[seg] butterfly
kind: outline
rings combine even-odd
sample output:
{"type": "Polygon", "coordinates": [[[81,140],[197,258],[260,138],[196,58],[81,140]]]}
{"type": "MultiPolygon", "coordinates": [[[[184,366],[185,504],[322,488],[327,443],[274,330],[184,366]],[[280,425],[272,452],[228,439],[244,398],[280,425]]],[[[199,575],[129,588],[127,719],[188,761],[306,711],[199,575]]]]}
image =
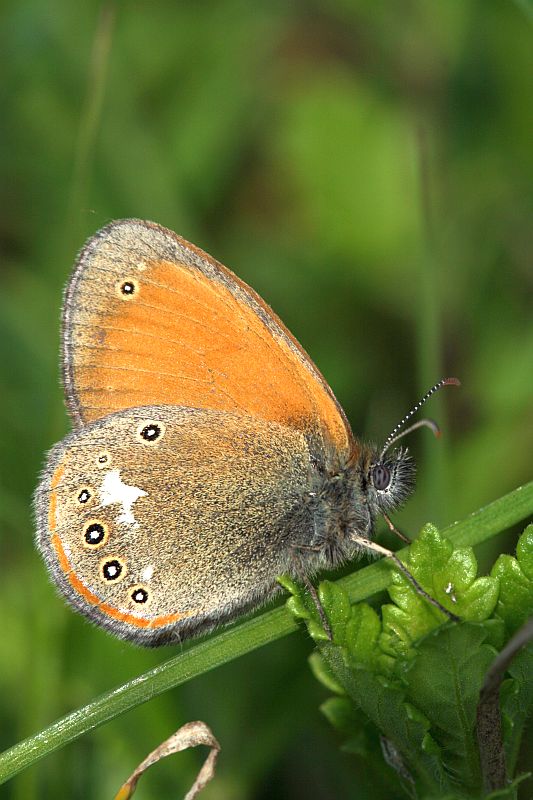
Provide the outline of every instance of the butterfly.
{"type": "Polygon", "coordinates": [[[420,425],[437,426],[425,419],[398,433],[412,415],[440,386],[459,383],[453,378],[438,382],[392,432],[381,449],[362,444],[353,434],[345,414],[316,366],[268,305],[243,281],[200,249],[155,223],[131,219],[111,222],[88,241],[78,258],[64,296],[62,331],[63,386],[74,430],[50,451],[35,496],[38,547],[58,588],[75,609],[117,636],[150,646],[179,641],[224,623],[272,596],[279,588],[275,578],[285,572],[303,580],[352,558],[362,550],[392,556],[401,570],[408,571],[394,554],[372,541],[376,519],[398,508],[414,489],[415,465],[406,449],[393,447],[401,436],[420,425]]]}

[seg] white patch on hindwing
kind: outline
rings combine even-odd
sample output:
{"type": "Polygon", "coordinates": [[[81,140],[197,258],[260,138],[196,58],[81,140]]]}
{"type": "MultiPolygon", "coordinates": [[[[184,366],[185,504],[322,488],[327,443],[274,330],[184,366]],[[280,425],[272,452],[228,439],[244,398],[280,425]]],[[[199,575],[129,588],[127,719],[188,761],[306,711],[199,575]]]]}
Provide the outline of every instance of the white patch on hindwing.
{"type": "Polygon", "coordinates": [[[147,492],[135,486],[128,485],[123,482],[121,478],[119,469],[115,469],[106,473],[102,482],[100,489],[100,496],[101,504],[103,507],[119,503],[123,509],[116,519],[117,524],[126,524],[132,526],[138,526],[132,508],[134,503],[142,496],[146,496],[147,492]]]}

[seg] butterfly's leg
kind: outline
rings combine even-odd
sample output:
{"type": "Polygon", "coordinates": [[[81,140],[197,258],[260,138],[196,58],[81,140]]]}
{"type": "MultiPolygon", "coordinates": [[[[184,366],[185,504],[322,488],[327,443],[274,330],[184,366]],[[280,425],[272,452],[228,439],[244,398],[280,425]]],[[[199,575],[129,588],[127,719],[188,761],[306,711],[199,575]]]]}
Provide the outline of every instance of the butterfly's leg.
{"type": "Polygon", "coordinates": [[[368,539],[352,534],[352,541],[358,546],[362,548],[379,554],[389,558],[393,561],[396,566],[411,583],[418,594],[443,613],[452,621],[458,622],[459,618],[426,592],[411,573],[394,552],[368,539]]]}
{"type": "Polygon", "coordinates": [[[307,590],[312,598],[320,618],[321,623],[330,641],[333,641],[333,634],[330,625],[323,607],[321,603],[316,589],[310,579],[304,574],[303,581],[307,590]]]}
{"type": "Polygon", "coordinates": [[[332,631],[323,607],[318,596],[316,589],[307,574],[300,553],[302,551],[320,552],[322,548],[319,546],[294,545],[292,549],[294,560],[296,566],[295,571],[299,580],[303,583],[306,589],[309,593],[314,603],[322,625],[331,642],[333,638],[332,631]]]}
{"type": "Polygon", "coordinates": [[[387,514],[383,514],[384,520],[385,520],[390,531],[396,535],[404,542],[411,545],[411,540],[402,533],[397,528],[387,514]]]}

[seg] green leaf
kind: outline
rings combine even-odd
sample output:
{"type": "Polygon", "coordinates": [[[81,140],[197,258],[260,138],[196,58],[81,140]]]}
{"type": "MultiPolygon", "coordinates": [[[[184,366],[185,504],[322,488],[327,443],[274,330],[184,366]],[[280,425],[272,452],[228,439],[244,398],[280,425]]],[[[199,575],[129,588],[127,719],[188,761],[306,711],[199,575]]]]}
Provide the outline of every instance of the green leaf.
{"type": "Polygon", "coordinates": [[[341,732],[352,737],[361,725],[361,716],[357,711],[353,703],[347,696],[328,698],[319,708],[332,725],[341,732]]]}
{"type": "Polygon", "coordinates": [[[390,594],[403,604],[401,608],[396,605],[389,604],[382,606],[382,631],[379,642],[381,648],[390,658],[407,660],[414,657],[413,642],[434,628],[438,624],[432,612],[428,610],[426,602],[415,592],[411,592],[411,585],[406,581],[396,593],[391,586],[390,594]]]}
{"type": "Polygon", "coordinates": [[[330,625],[333,636],[333,641],[339,645],[344,645],[346,626],[352,614],[352,608],[347,593],[338,585],[330,581],[321,581],[318,590],[318,598],[327,617],[330,625]]]}
{"type": "Polygon", "coordinates": [[[428,749],[425,745],[430,723],[426,717],[405,700],[405,690],[366,669],[359,668],[354,671],[353,680],[347,687],[353,701],[377,727],[381,734],[391,741],[399,752],[411,772],[427,787],[436,785],[447,786],[448,782],[440,750],[436,747],[428,749]]]}
{"type": "Polygon", "coordinates": [[[344,695],[345,692],[343,687],[335,677],[331,670],[325,662],[318,650],[315,650],[309,657],[308,661],[312,672],[315,678],[329,690],[339,695],[344,695]]]}
{"type": "Polygon", "coordinates": [[[504,741],[508,771],[511,775],[515,768],[520,748],[521,738],[526,721],[533,711],[533,645],[529,644],[513,660],[508,670],[511,677],[502,684],[500,699],[504,732],[504,741]]]}
{"type": "Polygon", "coordinates": [[[445,754],[446,769],[453,775],[461,776],[461,787],[473,791],[480,790],[481,778],[478,751],[474,731],[479,694],[488,667],[496,655],[494,648],[486,643],[487,632],[482,624],[472,623],[452,624],[433,632],[417,645],[417,655],[407,669],[404,677],[407,688],[407,696],[431,721],[431,733],[445,754]]]}
{"type": "Polygon", "coordinates": [[[518,541],[516,550],[519,563],[524,574],[533,582],[533,524],[529,524],[526,528],[518,541]]]}
{"type": "MultiPolygon", "coordinates": [[[[403,559],[415,580],[434,598],[463,618],[462,623],[443,625],[443,614],[420,595],[402,573],[394,572],[389,593],[395,603],[382,606],[382,618],[366,603],[350,606],[348,594],[337,584],[326,581],[319,585],[318,595],[333,635],[333,641],[325,640],[314,600],[293,585],[291,602],[301,618],[305,619],[312,634],[317,625],[322,634],[317,640],[320,653],[312,659],[314,673],[331,690],[344,695],[325,707],[325,714],[351,739],[348,748],[361,754],[360,723],[355,709],[360,709],[390,743],[415,777],[418,788],[434,791],[436,786],[453,793],[452,779],[457,778],[459,789],[478,794],[483,788],[475,729],[476,709],[487,668],[506,639],[503,618],[488,619],[496,609],[501,582],[511,594],[518,578],[529,593],[533,566],[533,528],[527,528],[517,547],[518,559],[501,558],[500,574],[477,578],[477,562],[471,547],[453,547],[432,524],[426,526],[403,559]]],[[[533,669],[523,653],[517,663],[515,676],[505,684],[502,699],[509,762],[514,765],[523,726],[533,699],[527,672],[533,669]]],[[[524,591],[514,605],[503,603],[505,611],[511,610],[515,623],[528,607],[523,598],[531,596],[524,591]]]]}
{"type": "Polygon", "coordinates": [[[490,645],[499,651],[502,648],[506,641],[505,630],[505,626],[502,620],[494,617],[483,622],[483,627],[487,635],[486,643],[490,645]]]}
{"type": "Polygon", "coordinates": [[[354,668],[361,666],[365,667],[383,675],[390,675],[393,667],[393,660],[380,648],[380,639],[382,632],[382,623],[377,613],[366,602],[352,606],[352,614],[346,626],[346,647],[348,662],[354,668]]]}
{"type": "MultiPolygon", "coordinates": [[[[485,577],[477,578],[477,561],[471,547],[461,547],[454,550],[453,545],[441,535],[435,526],[427,524],[422,530],[420,536],[412,545],[404,562],[417,582],[434,598],[463,619],[473,621],[482,621],[487,619],[493,611],[497,602],[499,585],[497,579],[485,577]]],[[[383,630],[379,643],[383,652],[393,658],[407,660],[414,656],[413,644],[443,623],[443,615],[417,592],[411,582],[402,573],[395,573],[388,591],[395,604],[382,607],[383,630]]]]}
{"type": "MultiPolygon", "coordinates": [[[[492,614],[498,599],[498,581],[488,577],[477,578],[477,561],[471,547],[459,547],[454,550],[453,544],[441,535],[435,526],[428,524],[423,528],[419,537],[412,545],[404,562],[421,586],[437,601],[464,620],[481,622],[492,614]]],[[[434,620],[442,621],[442,614],[425,602],[403,576],[394,577],[393,586],[390,593],[395,603],[407,613],[411,619],[416,618],[416,626],[412,624],[410,635],[412,642],[436,626],[434,620]],[[424,616],[420,611],[415,615],[415,596],[417,609],[423,601],[428,611],[424,616]],[[409,594],[405,584],[409,584],[409,594]],[[403,585],[404,591],[399,590],[403,585]]]]}
{"type": "Polygon", "coordinates": [[[509,636],[513,634],[533,613],[533,525],[528,525],[518,541],[516,559],[509,555],[503,554],[499,556],[491,571],[491,576],[498,579],[500,583],[500,590],[496,613],[504,622],[509,636]]]}
{"type": "Polygon", "coordinates": [[[311,595],[307,592],[289,576],[286,575],[278,577],[278,583],[293,595],[287,600],[286,605],[289,612],[295,617],[304,621],[312,638],[317,642],[330,640],[328,634],[325,630],[316,604],[311,595]]]}

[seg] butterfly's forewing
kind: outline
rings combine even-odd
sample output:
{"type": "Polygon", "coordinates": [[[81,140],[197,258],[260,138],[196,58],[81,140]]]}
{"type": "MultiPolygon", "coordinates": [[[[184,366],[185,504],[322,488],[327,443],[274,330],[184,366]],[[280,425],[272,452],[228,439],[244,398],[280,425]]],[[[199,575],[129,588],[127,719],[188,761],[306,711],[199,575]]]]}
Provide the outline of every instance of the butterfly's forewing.
{"type": "Polygon", "coordinates": [[[312,527],[310,500],[313,484],[307,439],[302,432],[256,418],[225,412],[159,406],[124,410],[77,429],[53,449],[36,496],[39,547],[58,586],[76,608],[117,635],[150,645],[176,640],[190,632],[203,630],[256,602],[275,588],[275,577],[291,566],[291,548],[306,540],[312,527]]]}
{"type": "Polygon", "coordinates": [[[63,323],[64,380],[69,410],[78,424],[94,420],[121,409],[153,404],[164,404],[232,411],[310,431],[326,439],[341,453],[347,453],[353,444],[349,424],[325,381],[301,347],[257,294],[211,257],[171,232],[155,224],[136,220],[112,222],[89,241],[80,256],[66,293],[63,323]]]}

